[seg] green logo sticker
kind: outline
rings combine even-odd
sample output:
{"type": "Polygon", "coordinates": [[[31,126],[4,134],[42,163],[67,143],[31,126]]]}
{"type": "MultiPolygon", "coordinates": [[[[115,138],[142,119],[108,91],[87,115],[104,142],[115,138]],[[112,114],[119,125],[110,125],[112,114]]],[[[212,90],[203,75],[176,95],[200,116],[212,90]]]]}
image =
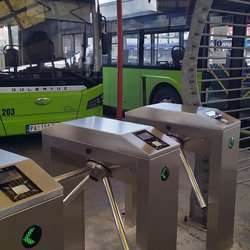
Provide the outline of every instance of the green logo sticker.
{"type": "Polygon", "coordinates": [[[228,140],[228,148],[231,149],[233,148],[234,144],[234,138],[232,137],[231,136],[228,140]]]}
{"type": "Polygon", "coordinates": [[[169,175],[169,169],[166,165],[161,171],[161,175],[159,176],[161,176],[161,180],[164,181],[166,181],[168,179],[169,175]]]}
{"type": "Polygon", "coordinates": [[[31,248],[35,246],[39,243],[40,240],[42,235],[42,231],[41,227],[37,226],[38,225],[34,225],[30,227],[24,232],[24,234],[22,238],[22,243],[25,248],[31,248]]]}

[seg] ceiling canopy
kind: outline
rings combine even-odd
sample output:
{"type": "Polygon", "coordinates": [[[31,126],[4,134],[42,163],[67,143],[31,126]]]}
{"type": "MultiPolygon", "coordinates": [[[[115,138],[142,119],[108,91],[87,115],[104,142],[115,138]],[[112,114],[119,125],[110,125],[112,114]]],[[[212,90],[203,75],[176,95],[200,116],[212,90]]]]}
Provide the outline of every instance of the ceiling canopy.
{"type": "Polygon", "coordinates": [[[90,22],[90,14],[91,6],[96,2],[93,0],[53,0],[55,1],[43,0],[0,0],[0,22],[1,26],[6,25],[18,25],[20,29],[25,29],[32,26],[44,21],[47,19],[59,20],[77,22],[90,22]]]}

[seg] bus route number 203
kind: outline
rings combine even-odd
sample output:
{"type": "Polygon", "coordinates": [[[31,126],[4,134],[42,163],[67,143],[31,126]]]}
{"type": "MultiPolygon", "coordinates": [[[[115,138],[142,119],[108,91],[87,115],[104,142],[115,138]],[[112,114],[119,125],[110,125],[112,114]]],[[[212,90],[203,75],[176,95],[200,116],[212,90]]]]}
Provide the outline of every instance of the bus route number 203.
{"type": "Polygon", "coordinates": [[[14,116],[15,114],[15,109],[13,108],[4,108],[0,111],[2,111],[2,116],[14,116]]]}

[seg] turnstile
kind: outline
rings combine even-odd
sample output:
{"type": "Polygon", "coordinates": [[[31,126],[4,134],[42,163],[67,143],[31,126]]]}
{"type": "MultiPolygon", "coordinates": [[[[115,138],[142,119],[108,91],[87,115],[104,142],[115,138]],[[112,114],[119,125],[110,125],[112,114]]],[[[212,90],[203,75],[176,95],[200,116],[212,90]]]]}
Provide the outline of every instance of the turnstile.
{"type": "Polygon", "coordinates": [[[29,248],[33,248],[37,250],[63,250],[63,209],[62,202],[63,188],[39,166],[31,160],[26,158],[0,149],[0,238],[0,248],[4,250],[22,250],[29,248]]]}
{"type": "Polygon", "coordinates": [[[176,138],[180,141],[185,150],[208,156],[210,160],[210,166],[208,194],[207,244],[207,249],[212,250],[219,250],[230,249],[233,243],[234,216],[235,206],[236,184],[238,157],[238,151],[240,127],[240,122],[236,119],[218,110],[211,108],[190,106],[177,104],[164,103],[154,104],[126,112],[126,120],[146,124],[153,126],[166,134],[176,138]]]}
{"type": "MultiPolygon", "coordinates": [[[[179,165],[181,164],[179,156],[180,152],[178,143],[153,127],[105,118],[96,117],[87,118],[61,123],[48,128],[44,129],[42,133],[43,139],[43,148],[44,158],[46,161],[45,166],[48,171],[53,171],[53,149],[65,151],[82,156],[84,160],[83,165],[88,165],[92,170],[95,165],[94,172],[91,179],[99,179],[95,176],[102,169],[104,174],[101,178],[108,188],[106,174],[124,182],[136,187],[137,192],[136,199],[137,206],[136,227],[136,241],[137,249],[144,250],[172,250],[176,249],[177,226],[178,180],[179,165]]],[[[60,169],[61,173],[65,171],[60,169]]]]}

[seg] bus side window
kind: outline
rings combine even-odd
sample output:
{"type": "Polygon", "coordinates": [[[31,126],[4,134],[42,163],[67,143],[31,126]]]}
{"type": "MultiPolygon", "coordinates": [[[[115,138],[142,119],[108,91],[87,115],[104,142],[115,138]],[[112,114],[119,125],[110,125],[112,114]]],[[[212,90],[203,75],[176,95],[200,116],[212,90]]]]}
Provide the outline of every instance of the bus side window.
{"type": "Polygon", "coordinates": [[[123,50],[123,63],[125,64],[129,64],[129,50],[123,50]]]}
{"type": "Polygon", "coordinates": [[[117,58],[118,54],[117,56],[118,50],[118,46],[117,35],[112,35],[112,42],[111,47],[112,45],[111,50],[111,64],[113,64],[117,63],[117,58]]]}
{"type": "MultiPolygon", "coordinates": [[[[124,35],[123,52],[123,61],[124,65],[138,65],[139,61],[139,34],[135,33],[137,34],[126,34],[124,35]]],[[[111,58],[111,64],[113,64],[117,63],[118,51],[118,45],[117,36],[113,34],[112,39],[111,58]]]]}
{"type": "Polygon", "coordinates": [[[133,65],[138,65],[139,61],[139,34],[137,33],[132,33],[130,34],[125,34],[124,37],[124,64],[133,65]]]}
{"type": "Polygon", "coordinates": [[[143,64],[146,65],[151,65],[152,63],[151,48],[152,50],[151,39],[151,35],[149,34],[145,34],[144,37],[144,53],[143,64]]]}

